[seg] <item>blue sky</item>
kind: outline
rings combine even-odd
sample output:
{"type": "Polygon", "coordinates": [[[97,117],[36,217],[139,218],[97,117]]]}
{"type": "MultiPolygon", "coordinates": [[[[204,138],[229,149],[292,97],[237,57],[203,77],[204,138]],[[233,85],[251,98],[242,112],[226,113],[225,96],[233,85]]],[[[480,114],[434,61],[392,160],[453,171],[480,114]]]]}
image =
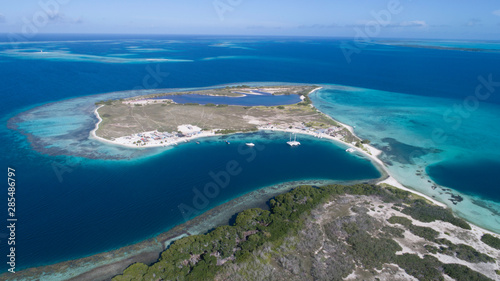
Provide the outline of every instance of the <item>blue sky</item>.
{"type": "Polygon", "coordinates": [[[418,0],[293,0],[147,0],[140,1],[96,0],[32,0],[14,1],[0,0],[0,33],[28,33],[34,30],[38,33],[122,33],[145,34],[208,34],[328,36],[335,37],[353,37],[369,33],[371,37],[466,39],[483,39],[500,40],[500,0],[442,0],[438,1],[418,0]]]}

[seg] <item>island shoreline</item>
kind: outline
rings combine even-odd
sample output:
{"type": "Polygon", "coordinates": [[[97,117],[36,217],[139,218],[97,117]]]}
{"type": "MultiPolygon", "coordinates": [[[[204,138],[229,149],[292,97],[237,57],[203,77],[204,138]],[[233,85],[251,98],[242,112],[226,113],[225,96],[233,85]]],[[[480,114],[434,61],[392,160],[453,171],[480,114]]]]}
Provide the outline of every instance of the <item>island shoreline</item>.
{"type": "MultiPolygon", "coordinates": [[[[368,144],[363,145],[369,152],[369,153],[351,144],[334,137],[325,134],[319,135],[315,133],[307,132],[296,129],[285,129],[258,127],[256,128],[260,131],[278,131],[324,138],[345,145],[366,157],[373,163],[376,163],[375,167],[382,173],[384,178],[377,183],[378,184],[382,183],[389,184],[422,197],[430,201],[434,204],[441,207],[447,208],[446,204],[440,202],[429,196],[405,186],[398,182],[389,172],[389,171],[385,165],[377,156],[383,152],[368,144]]],[[[92,138],[111,144],[133,148],[144,148],[163,147],[177,145],[180,143],[188,142],[195,139],[207,137],[211,137],[228,135],[230,134],[217,134],[212,130],[204,134],[181,138],[173,142],[166,144],[155,144],[144,146],[137,146],[120,143],[97,136],[97,130],[99,129],[99,125],[103,120],[97,111],[105,105],[101,105],[94,110],[95,117],[99,120],[90,134],[92,138]]],[[[343,123],[328,115],[323,113],[313,106],[315,108],[320,112],[346,129],[355,137],[359,138],[355,133],[353,127],[343,123]]],[[[316,87],[307,94],[310,95],[317,91],[322,89],[324,87],[316,87]]],[[[245,132],[236,132],[240,134],[245,132]]]]}
{"type": "MultiPolygon", "coordinates": [[[[152,257],[156,251],[149,251],[154,248],[162,249],[157,256],[165,249],[164,242],[172,242],[186,235],[199,234],[189,232],[180,234],[176,236],[169,236],[168,240],[165,238],[158,240],[159,236],[170,232],[176,230],[179,225],[159,235],[141,242],[114,250],[79,259],[46,266],[26,269],[18,273],[35,270],[42,275],[37,277],[30,277],[26,276],[27,279],[14,279],[17,280],[51,280],[42,278],[48,267],[59,266],[71,270],[70,266],[61,264],[68,263],[72,264],[79,263],[83,265],[93,261],[80,261],[86,259],[90,259],[95,256],[102,255],[108,255],[114,251],[119,251],[125,248],[133,247],[146,242],[153,248],[139,249],[127,249],[136,251],[135,255],[123,258],[105,265],[97,266],[78,275],[70,277],[63,280],[88,280],[88,276],[95,278],[95,273],[104,272],[114,265],[122,265],[129,262],[131,263],[143,260],[152,260],[152,257]]],[[[374,180],[374,183],[379,184],[385,183],[421,196],[435,204],[447,208],[446,205],[426,195],[404,186],[391,176],[388,170],[382,161],[378,157],[382,152],[374,147],[369,145],[364,146],[371,152],[369,153],[350,144],[333,137],[322,136],[328,139],[337,142],[352,148],[356,149],[356,153],[360,153],[370,159],[383,174],[382,178],[374,180]]],[[[102,120],[98,112],[99,106],[93,111],[99,121],[96,123],[95,127],[90,133],[90,137],[109,144],[125,146],[135,148],[145,148],[156,147],[152,145],[144,147],[129,146],[121,144],[99,137],[96,133],[102,120]]],[[[226,204],[235,201],[242,200],[248,195],[255,192],[263,192],[264,189],[273,188],[273,186],[261,188],[236,198],[213,208],[183,224],[189,223],[196,224],[198,220],[205,218],[206,213],[214,212],[226,204]]],[[[488,230],[484,229],[469,222],[474,232],[496,234],[488,230]]],[[[279,131],[314,136],[314,134],[301,132],[295,129],[285,130],[275,129],[270,131],[279,131]]],[[[353,128],[332,118],[335,121],[347,129],[355,136],[353,128]]],[[[197,136],[189,138],[189,140],[204,137],[222,136],[224,134],[214,134],[212,135],[197,136]]],[[[288,190],[292,189],[297,186],[305,183],[287,186],[288,190]]],[[[92,279],[95,280],[109,280],[109,277],[102,279],[92,279]]],[[[287,190],[280,190],[278,194],[286,192],[287,190]]],[[[321,87],[310,92],[310,94],[321,88],[321,87]]],[[[264,199],[267,201],[274,196],[264,199]]],[[[180,143],[184,142],[184,140],[177,142],[180,143]]],[[[57,276],[52,277],[57,279],[57,276]]]]}
{"type": "Polygon", "coordinates": [[[327,180],[305,180],[286,182],[259,188],[237,197],[205,211],[190,219],[150,238],[130,245],[84,257],[52,264],[24,269],[18,272],[13,276],[9,273],[3,273],[0,277],[9,276],[8,280],[33,280],[54,281],[64,280],[79,281],[92,280],[96,281],[109,280],[114,276],[120,274],[131,264],[138,262],[149,264],[156,262],[162,253],[169,245],[182,237],[206,233],[216,227],[229,224],[234,215],[249,208],[256,208],[269,209],[268,203],[270,199],[302,185],[312,185],[319,186],[331,184],[340,184],[375,183],[380,179],[376,179],[345,181],[327,180]]]}

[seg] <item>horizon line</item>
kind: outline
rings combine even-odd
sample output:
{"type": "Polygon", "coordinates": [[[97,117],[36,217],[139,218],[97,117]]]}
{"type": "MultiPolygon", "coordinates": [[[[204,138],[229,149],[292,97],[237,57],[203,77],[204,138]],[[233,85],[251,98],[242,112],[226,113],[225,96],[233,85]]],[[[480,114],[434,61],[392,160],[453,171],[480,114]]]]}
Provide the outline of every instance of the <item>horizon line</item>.
{"type": "MultiPolygon", "coordinates": [[[[197,36],[220,37],[250,37],[257,38],[261,37],[270,38],[287,38],[330,39],[349,39],[352,41],[356,41],[356,37],[348,36],[307,35],[264,35],[254,34],[250,35],[240,34],[200,34],[192,33],[180,34],[158,33],[74,33],[59,32],[55,33],[39,33],[33,36],[33,38],[28,38],[24,37],[25,41],[16,41],[19,42],[35,42],[31,40],[38,36],[50,35],[73,36],[182,36],[197,36]]],[[[415,37],[374,37],[369,40],[436,40],[459,41],[481,41],[500,42],[500,39],[476,39],[454,38],[437,38],[415,37]]],[[[11,32],[0,32],[0,36],[23,36],[22,34],[11,32]]],[[[0,38],[1,41],[4,38],[0,38]]]]}

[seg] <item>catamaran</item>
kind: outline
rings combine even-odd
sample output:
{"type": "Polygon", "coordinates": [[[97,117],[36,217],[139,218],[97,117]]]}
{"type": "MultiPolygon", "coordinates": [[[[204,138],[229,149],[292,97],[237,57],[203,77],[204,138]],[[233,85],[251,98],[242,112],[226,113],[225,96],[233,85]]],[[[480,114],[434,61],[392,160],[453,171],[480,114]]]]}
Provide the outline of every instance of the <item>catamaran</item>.
{"type": "Polygon", "coordinates": [[[293,147],[293,146],[297,146],[300,145],[300,142],[296,141],[296,134],[294,134],[295,136],[294,140],[292,142],[291,137],[291,133],[290,136],[290,141],[286,143],[289,145],[293,147]]]}

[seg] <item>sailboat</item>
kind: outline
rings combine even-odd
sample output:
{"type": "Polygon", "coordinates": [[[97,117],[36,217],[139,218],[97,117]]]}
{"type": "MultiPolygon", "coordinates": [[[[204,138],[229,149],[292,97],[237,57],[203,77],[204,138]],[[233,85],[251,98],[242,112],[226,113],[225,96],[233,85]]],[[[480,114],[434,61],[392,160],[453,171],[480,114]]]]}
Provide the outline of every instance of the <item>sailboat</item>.
{"type": "Polygon", "coordinates": [[[289,145],[293,147],[293,146],[297,146],[300,145],[300,142],[296,141],[296,134],[294,134],[295,136],[294,140],[292,142],[291,137],[291,133],[290,136],[290,141],[286,143],[289,145]]]}

